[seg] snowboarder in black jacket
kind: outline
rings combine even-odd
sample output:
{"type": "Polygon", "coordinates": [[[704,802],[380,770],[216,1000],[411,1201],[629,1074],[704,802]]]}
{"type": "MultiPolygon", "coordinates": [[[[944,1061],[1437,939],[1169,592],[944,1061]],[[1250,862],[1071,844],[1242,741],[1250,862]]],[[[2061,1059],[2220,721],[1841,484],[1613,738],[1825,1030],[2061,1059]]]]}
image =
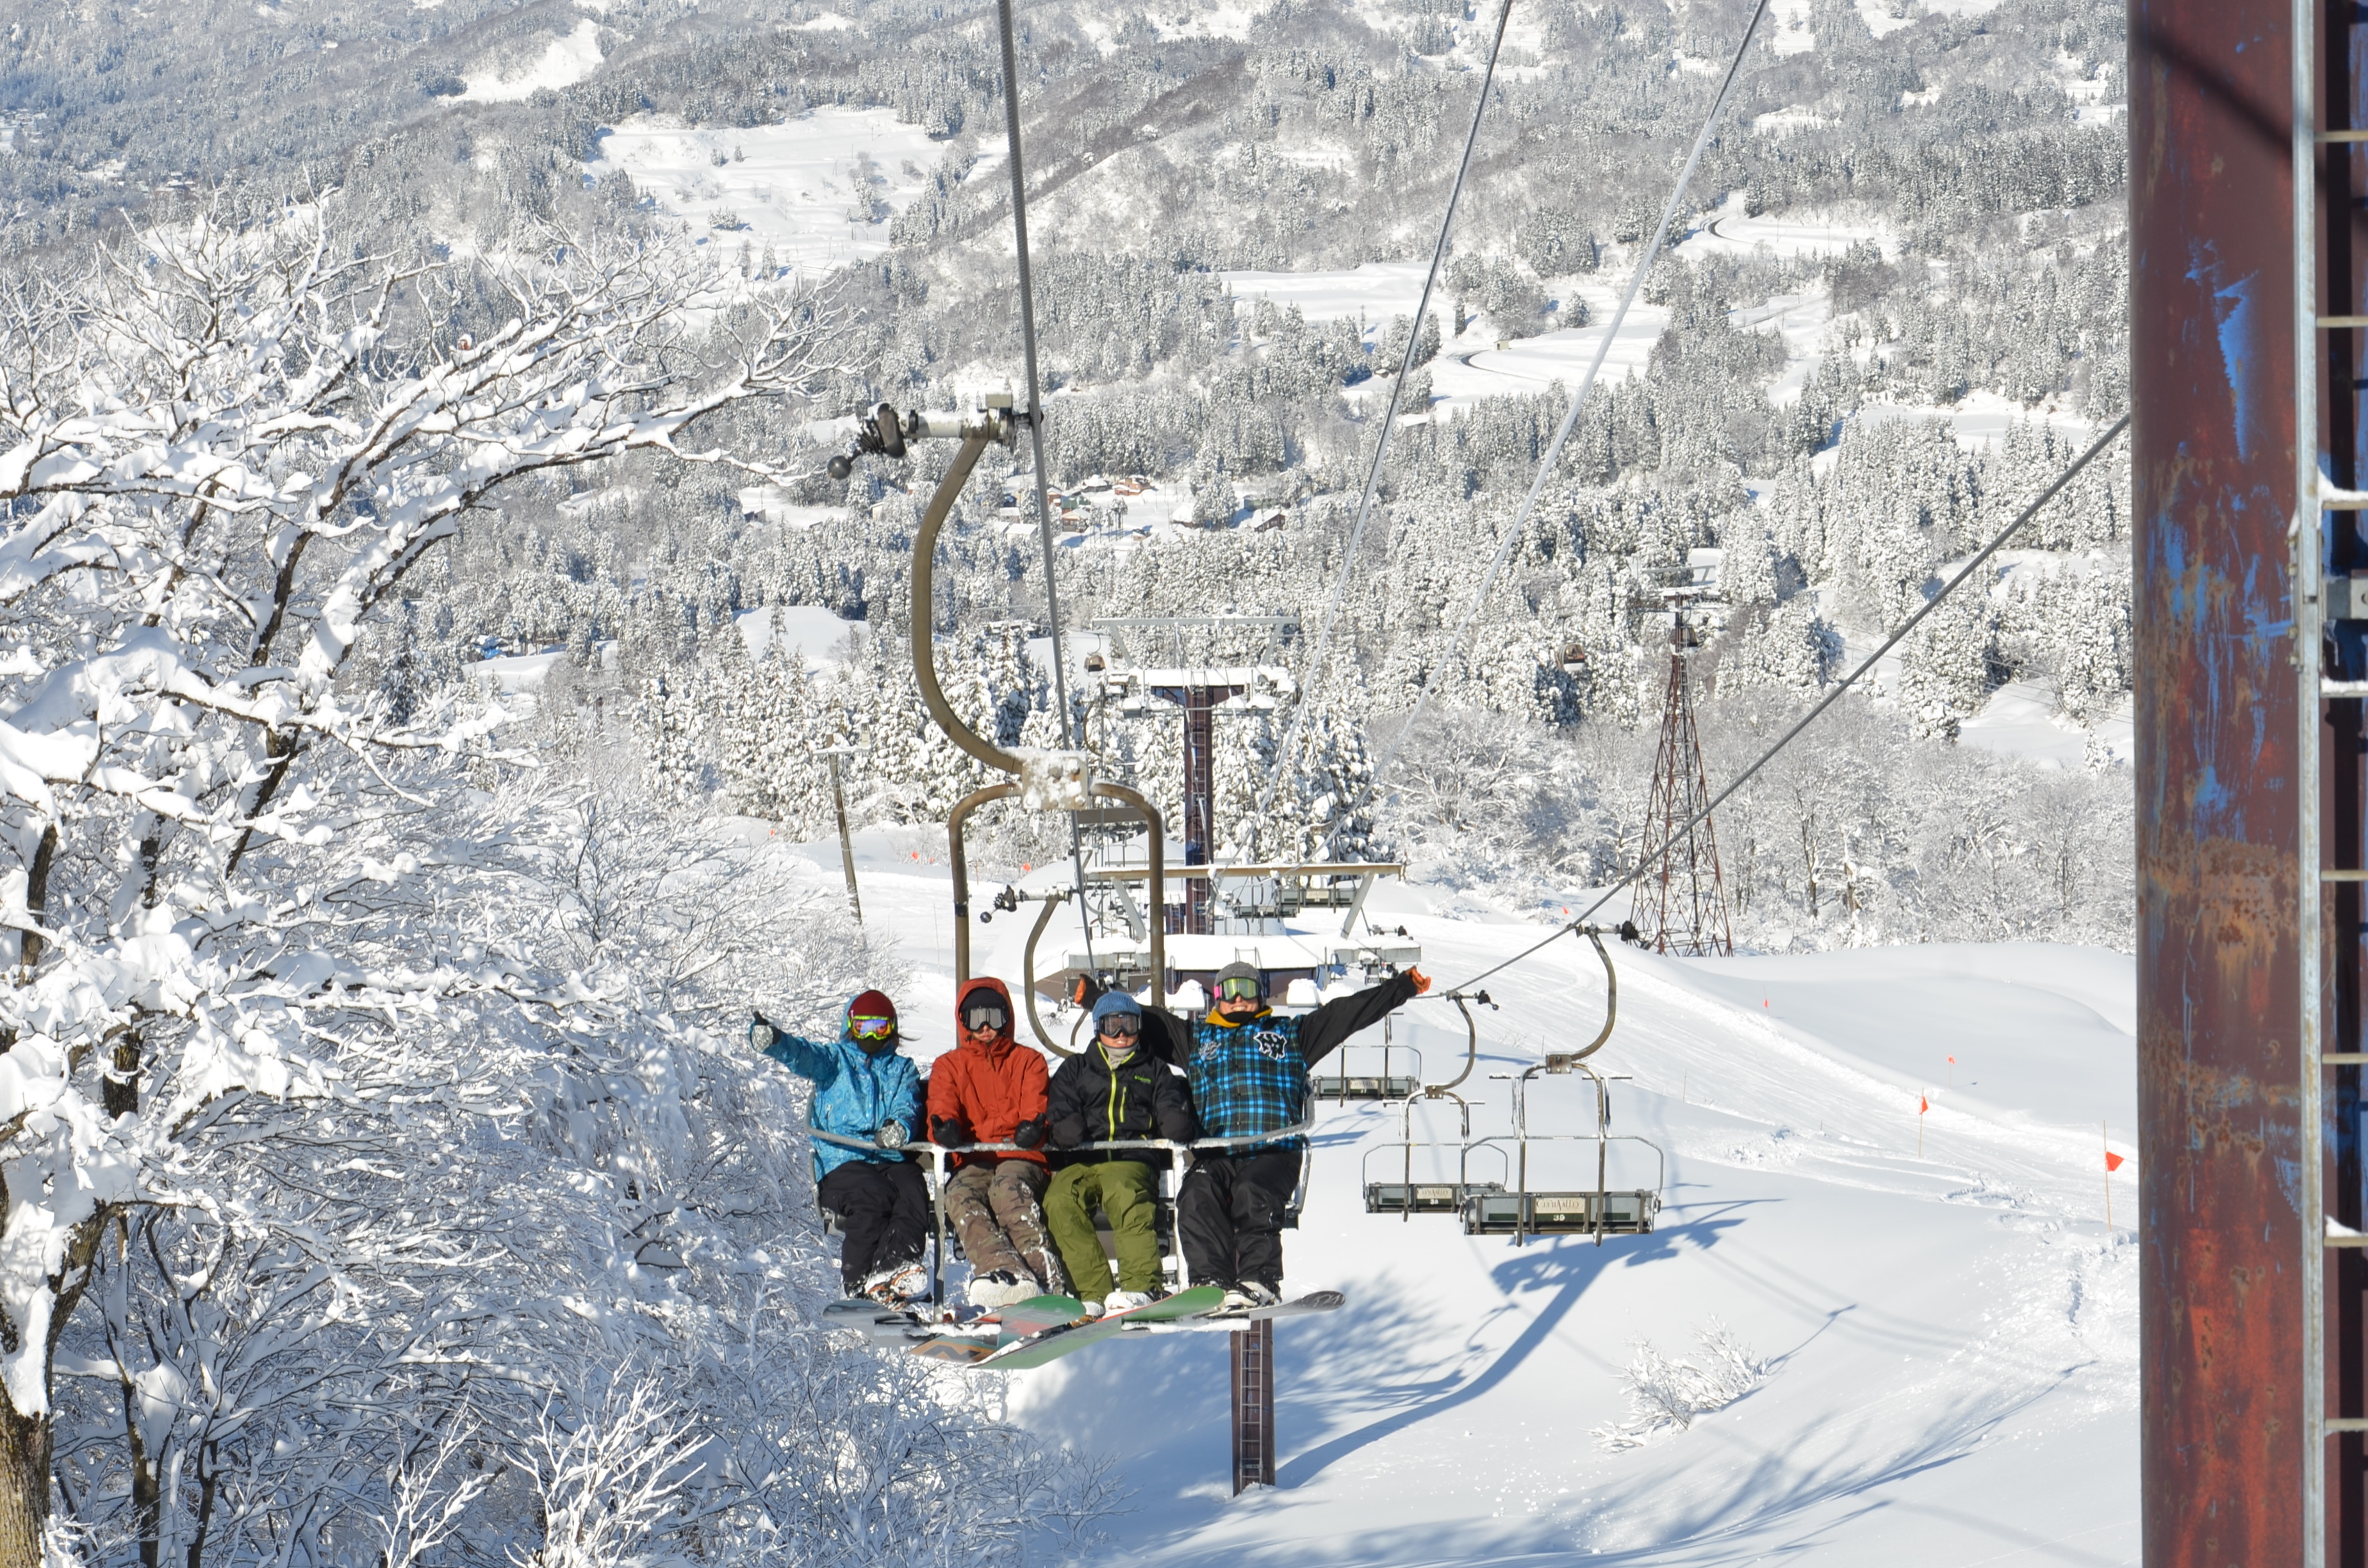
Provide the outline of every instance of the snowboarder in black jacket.
{"type": "MultiPolygon", "coordinates": [[[[1190,1021],[1156,1006],[1143,1009],[1146,1048],[1184,1071],[1203,1139],[1251,1138],[1292,1126],[1306,1114],[1308,1070],[1352,1036],[1429,988],[1430,981],[1414,969],[1298,1017],[1276,1016],[1265,1002],[1263,977],[1255,966],[1236,961],[1219,971],[1211,1012],[1190,1021]]],[[[1194,1283],[1225,1286],[1229,1309],[1269,1305],[1279,1300],[1282,1268],[1281,1221],[1298,1182],[1305,1140],[1293,1136],[1201,1153],[1178,1190],[1178,1236],[1194,1283]]],[[[1099,994],[1089,980],[1081,985],[1081,997],[1099,994]]]]}
{"type": "Polygon", "coordinates": [[[1132,996],[1114,991],[1100,997],[1094,1007],[1096,1040],[1053,1073],[1048,1090],[1049,1144],[1056,1174],[1043,1201],[1045,1216],[1078,1299],[1114,1312],[1149,1305],[1161,1285],[1156,1220],[1156,1167],[1169,1163],[1167,1153],[1143,1149],[1064,1151],[1084,1144],[1157,1139],[1188,1143],[1198,1134],[1183,1079],[1168,1063],[1138,1048],[1143,1029],[1142,1011],[1132,996]],[[1091,1216],[1098,1205],[1110,1222],[1120,1267],[1115,1284],[1091,1216]]]}

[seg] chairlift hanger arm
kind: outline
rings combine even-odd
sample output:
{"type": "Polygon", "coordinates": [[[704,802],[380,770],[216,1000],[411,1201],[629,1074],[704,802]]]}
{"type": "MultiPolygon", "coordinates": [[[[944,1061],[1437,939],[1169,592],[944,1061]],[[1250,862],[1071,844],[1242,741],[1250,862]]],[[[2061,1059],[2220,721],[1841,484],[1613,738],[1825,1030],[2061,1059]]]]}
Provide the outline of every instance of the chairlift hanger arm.
{"type": "Polygon", "coordinates": [[[1617,1018],[1617,983],[1616,971],[1597,928],[1589,927],[1584,931],[1603,964],[1607,988],[1607,1008],[1605,1019],[1597,1036],[1582,1050],[1565,1056],[1549,1052],[1545,1065],[1549,1071],[1563,1071],[1580,1066],[1584,1060],[1600,1051],[1611,1036],[1617,1018]]]}
{"type": "Polygon", "coordinates": [[[1056,1042],[1046,1028],[1039,1014],[1035,980],[1035,957],[1039,942],[1053,913],[1069,897],[1066,889],[1044,895],[1039,915],[1030,930],[1025,945],[1023,958],[1023,990],[1028,1018],[1038,1040],[1048,1051],[1059,1058],[1074,1057],[1077,1052],[1056,1042]]]}

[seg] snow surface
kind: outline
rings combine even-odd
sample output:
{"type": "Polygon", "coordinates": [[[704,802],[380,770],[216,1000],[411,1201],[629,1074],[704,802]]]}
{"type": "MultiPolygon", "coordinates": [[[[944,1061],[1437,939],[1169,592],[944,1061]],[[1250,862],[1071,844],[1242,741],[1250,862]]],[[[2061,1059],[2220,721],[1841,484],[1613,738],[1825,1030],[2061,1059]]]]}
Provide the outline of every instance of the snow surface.
{"type": "Polygon", "coordinates": [[[1678,255],[1696,264],[1711,256],[1746,256],[1763,253],[1784,258],[1839,256],[1856,242],[1878,243],[1887,257],[1896,258],[1899,242],[1890,225],[1869,222],[1850,223],[1827,221],[1815,214],[1748,214],[1745,192],[1730,192],[1710,222],[1675,246],[1678,255]]]}
{"type": "Polygon", "coordinates": [[[798,605],[766,606],[738,613],[734,624],[750,661],[759,660],[775,642],[801,651],[810,672],[847,662],[850,633],[864,630],[864,622],[845,620],[826,607],[798,605]]]}
{"type": "Polygon", "coordinates": [[[918,127],[898,123],[892,109],[825,107],[780,124],[751,127],[684,127],[655,117],[641,115],[602,132],[598,156],[585,165],[587,178],[621,167],[661,209],[684,220],[724,257],[735,256],[743,244],[758,258],[768,245],[780,264],[825,267],[879,256],[889,249],[888,224],[850,219],[860,187],[858,157],[867,153],[873,162],[871,189],[894,214],[927,187],[925,176],[905,170],[933,167],[943,153],[918,127]],[[720,210],[737,217],[739,229],[712,227],[720,210]]]}
{"type": "MultiPolygon", "coordinates": [[[[2052,684],[2044,679],[2009,682],[1991,694],[1978,712],[1960,722],[1960,744],[2021,757],[2040,764],[2069,768],[2083,766],[2089,732],[2055,714],[2056,697],[2052,684]]],[[[2124,695],[2094,728],[2094,733],[2115,762],[2135,762],[2134,697],[2124,695]]]]}
{"type": "Polygon", "coordinates": [[[479,102],[512,102],[525,99],[541,88],[561,89],[586,79],[597,70],[603,60],[598,43],[598,24],[589,18],[579,20],[571,32],[552,41],[541,54],[517,75],[504,76],[498,69],[491,67],[465,77],[466,90],[458,97],[462,100],[479,102]]]}
{"type": "MultiPolygon", "coordinates": [[[[1432,365],[1434,415],[1461,409],[1484,397],[1538,393],[1560,382],[1565,392],[1577,386],[1607,332],[1627,278],[1622,275],[1551,280],[1553,297],[1584,301],[1590,314],[1589,325],[1508,341],[1503,349],[1485,318],[1475,318],[1465,333],[1445,342],[1432,365]]],[[[1221,274],[1233,296],[1242,302],[1264,296],[1284,309],[1296,304],[1310,323],[1363,315],[1369,342],[1376,345],[1393,317],[1411,314],[1419,301],[1428,262],[1366,263],[1353,269],[1296,272],[1233,271],[1221,274]]],[[[1607,388],[1643,369],[1668,321],[1667,309],[1638,302],[1622,324],[1598,380],[1607,388]]],[[[1452,325],[1452,294],[1443,284],[1433,292],[1431,310],[1444,327],[1452,325]]]]}
{"type": "MultiPolygon", "coordinates": [[[[1279,1324],[1279,1486],[1229,1497],[1225,1336],[1182,1333],[1114,1343],[1009,1381],[1014,1411],[1035,1428],[1113,1461],[1133,1510],[1110,1525],[1109,1560],[1181,1564],[1555,1562],[1597,1554],[1636,1564],[2114,1563],[2136,1561],[2136,1250],[2126,1230],[2107,1235],[2101,1137],[2127,1156],[2135,1102],[2134,963],[2112,952],[2033,945],[1938,947],[1687,961],[1619,949],[1621,1024],[1599,1061],[1614,1074],[1613,1131],[1652,1138],[1668,1151],[1666,1209],[1653,1235],[1609,1240],[1468,1238],[1445,1216],[1366,1216],[1359,1198],[1360,1160],[1395,1136],[1395,1110],[1365,1103],[1323,1108],[1308,1210],[1286,1247],[1292,1289],[1342,1288],[1352,1302],[1338,1318],[1279,1324]],[[1605,1452],[1591,1433],[1626,1419],[1620,1370],[1639,1338],[1679,1358],[1715,1318],[1772,1367],[1764,1384],[1731,1406],[1624,1453],[1605,1452]]],[[[925,1055],[950,1040],[949,915],[941,836],[889,831],[858,835],[865,915],[916,968],[901,1003],[925,1055]]],[[[1601,973],[1585,949],[1567,941],[1486,983],[1503,1010],[1482,1013],[1483,1060],[1470,1085],[1476,1131],[1507,1125],[1507,1073],[1591,1033],[1602,1013],[1601,973]]],[[[1372,915],[1421,941],[1428,972],[1452,983],[1512,954],[1541,932],[1511,915],[1441,918],[1419,887],[1376,891],[1372,915]]],[[[1436,1082],[1460,1066],[1462,1033],[1443,1004],[1416,1002],[1394,1028],[1436,1082]]],[[[1533,1131],[1585,1120],[1584,1084],[1542,1077],[1531,1097],[1533,1131]]],[[[1022,921],[974,928],[977,970],[1018,980],[1022,921]]],[[[1536,1156],[1532,1181],[1578,1185],[1592,1170],[1571,1145],[1536,1156]]],[[[2117,1224],[2135,1214],[2135,1164],[2111,1177],[2117,1224]]],[[[1651,1160],[1618,1144],[1613,1180],[1650,1180],[1651,1160]]],[[[816,889],[837,886],[837,844],[811,846],[816,889]]]]}

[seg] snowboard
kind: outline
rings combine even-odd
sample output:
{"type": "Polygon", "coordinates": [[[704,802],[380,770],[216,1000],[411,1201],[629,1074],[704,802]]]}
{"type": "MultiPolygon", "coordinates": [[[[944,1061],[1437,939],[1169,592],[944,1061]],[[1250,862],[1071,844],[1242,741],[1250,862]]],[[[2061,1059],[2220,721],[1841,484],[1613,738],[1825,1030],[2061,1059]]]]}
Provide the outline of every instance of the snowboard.
{"type": "Polygon", "coordinates": [[[1035,1368],[1103,1340],[1152,1324],[1203,1316],[1223,1301],[1223,1290],[1215,1287],[1197,1287],[1136,1309],[1050,1327],[1026,1338],[1003,1345],[972,1364],[989,1370],[1016,1370],[1035,1368]]]}
{"type": "Polygon", "coordinates": [[[1346,1296],[1338,1290],[1317,1290],[1271,1306],[1248,1308],[1229,1312],[1215,1312],[1204,1315],[1202,1321],[1209,1324],[1233,1324],[1307,1313],[1335,1311],[1346,1304],[1346,1296]]]}
{"type": "Polygon", "coordinates": [[[907,1349],[914,1342],[951,1336],[983,1342],[989,1346],[1083,1317],[1083,1304],[1071,1297],[1040,1296],[1004,1309],[957,1319],[940,1319],[914,1308],[900,1309],[866,1298],[845,1298],[827,1304],[820,1314],[825,1326],[856,1332],[873,1343],[907,1349]]]}
{"type": "Polygon", "coordinates": [[[902,1346],[905,1341],[929,1334],[934,1326],[914,1311],[895,1308],[868,1298],[853,1297],[835,1301],[823,1308],[820,1320],[825,1327],[852,1331],[875,1343],[902,1346]]]}
{"type": "Polygon", "coordinates": [[[908,1346],[910,1353],[959,1365],[977,1365],[1006,1348],[1029,1342],[1037,1335],[1087,1320],[1082,1301],[1066,1296],[1041,1295],[1000,1309],[996,1313],[928,1335],[908,1346]]]}

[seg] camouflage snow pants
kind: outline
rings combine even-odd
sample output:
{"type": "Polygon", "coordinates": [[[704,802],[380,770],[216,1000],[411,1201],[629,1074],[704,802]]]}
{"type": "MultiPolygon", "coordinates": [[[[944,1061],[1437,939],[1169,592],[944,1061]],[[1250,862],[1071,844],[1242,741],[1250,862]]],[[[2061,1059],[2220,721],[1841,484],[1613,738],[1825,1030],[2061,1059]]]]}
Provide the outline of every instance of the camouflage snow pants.
{"type": "Polygon", "coordinates": [[[1066,1280],[1048,1234],[1040,1200],[1051,1178],[1044,1165],[1033,1161],[1008,1158],[990,1165],[976,1161],[967,1164],[948,1181],[944,1194],[945,1218],[975,1276],[1006,1269],[1024,1279],[1031,1276],[1048,1294],[1066,1291],[1066,1280]]]}

